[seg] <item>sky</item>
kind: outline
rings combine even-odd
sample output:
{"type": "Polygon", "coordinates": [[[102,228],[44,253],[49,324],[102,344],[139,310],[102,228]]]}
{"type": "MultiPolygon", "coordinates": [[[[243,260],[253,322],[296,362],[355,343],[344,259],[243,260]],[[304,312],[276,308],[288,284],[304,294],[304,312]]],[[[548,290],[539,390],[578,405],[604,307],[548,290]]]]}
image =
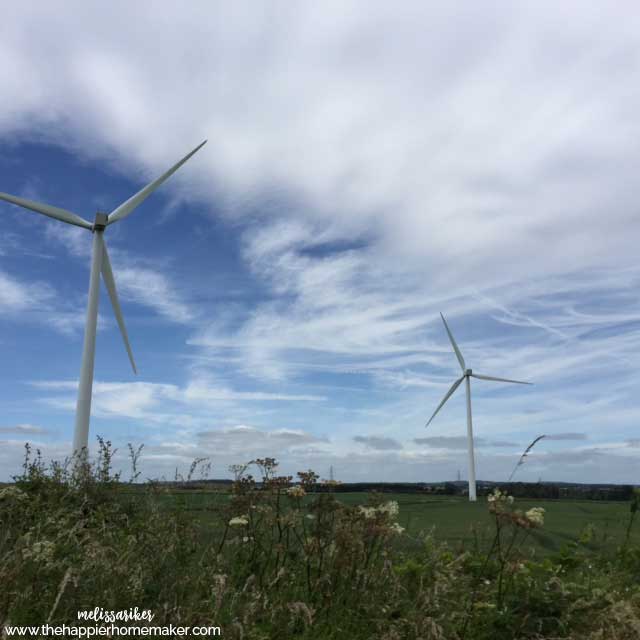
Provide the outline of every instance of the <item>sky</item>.
{"type": "MultiPolygon", "coordinates": [[[[118,447],[115,464],[128,477],[127,444],[142,445],[141,478],[170,478],[187,472],[194,458],[209,458],[212,477],[231,477],[228,466],[272,455],[285,475],[308,469],[345,481],[441,481],[467,477],[465,390],[461,387],[426,429],[425,424],[460,371],[439,315],[443,312],[469,367],[480,373],[534,382],[527,386],[472,380],[477,479],[506,481],[527,444],[545,433],[515,477],[521,480],[639,483],[640,266],[638,260],[640,197],[640,14],[635,3],[564,2],[400,3],[375,1],[275,2],[108,3],[64,1],[7,4],[0,30],[0,191],[69,209],[92,221],[96,211],[111,211],[206,138],[209,142],[130,216],[108,228],[105,237],[139,375],[133,375],[105,289],[100,300],[90,442],[100,435],[118,447]]],[[[70,453],[89,278],[91,232],[1,202],[0,224],[0,482],[20,471],[26,441],[46,458],[61,460],[70,453]]]]}

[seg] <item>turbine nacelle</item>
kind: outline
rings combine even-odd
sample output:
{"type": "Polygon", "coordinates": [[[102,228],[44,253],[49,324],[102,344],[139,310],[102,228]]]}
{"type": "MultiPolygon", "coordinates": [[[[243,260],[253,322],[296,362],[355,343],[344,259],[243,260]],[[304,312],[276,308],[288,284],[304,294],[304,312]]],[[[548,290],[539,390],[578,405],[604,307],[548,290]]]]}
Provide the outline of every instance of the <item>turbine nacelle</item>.
{"type": "Polygon", "coordinates": [[[472,370],[473,369],[466,369],[464,373],[464,376],[468,377],[473,375],[472,370]]]}
{"type": "Polygon", "coordinates": [[[92,232],[99,231],[104,231],[104,230],[108,224],[108,214],[103,212],[96,212],[95,218],[92,229],[92,232]]]}

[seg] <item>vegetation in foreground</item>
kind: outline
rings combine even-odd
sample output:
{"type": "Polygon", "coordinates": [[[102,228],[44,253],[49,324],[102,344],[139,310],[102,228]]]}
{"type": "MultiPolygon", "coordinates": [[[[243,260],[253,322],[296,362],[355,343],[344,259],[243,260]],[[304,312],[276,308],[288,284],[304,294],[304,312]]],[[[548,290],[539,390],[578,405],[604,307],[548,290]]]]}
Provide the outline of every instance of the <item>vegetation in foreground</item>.
{"type": "MultiPolygon", "coordinates": [[[[154,624],[219,625],[225,637],[250,640],[273,638],[419,640],[495,640],[521,638],[568,638],[578,640],[636,640],[640,635],[640,548],[631,535],[640,502],[637,492],[631,500],[625,538],[615,549],[593,547],[594,529],[586,527],[580,540],[541,560],[530,553],[527,538],[544,527],[544,509],[533,507],[521,511],[513,498],[496,490],[486,503],[493,522],[492,538],[459,551],[424,533],[408,547],[402,543],[407,534],[398,523],[398,504],[373,494],[367,506],[341,503],[332,493],[313,493],[319,477],[309,470],[296,478],[278,476],[276,460],[267,458],[236,469],[237,477],[229,500],[211,505],[216,520],[206,527],[192,519],[182,500],[158,500],[165,489],[151,482],[133,499],[121,492],[119,474],[112,474],[110,444],[103,442],[97,463],[77,469],[56,464],[49,467],[27,453],[23,473],[13,485],[0,490],[0,624],[77,624],[76,611],[100,606],[106,610],[150,609],[155,613],[154,624]]],[[[135,480],[137,452],[131,451],[135,480]]]]}

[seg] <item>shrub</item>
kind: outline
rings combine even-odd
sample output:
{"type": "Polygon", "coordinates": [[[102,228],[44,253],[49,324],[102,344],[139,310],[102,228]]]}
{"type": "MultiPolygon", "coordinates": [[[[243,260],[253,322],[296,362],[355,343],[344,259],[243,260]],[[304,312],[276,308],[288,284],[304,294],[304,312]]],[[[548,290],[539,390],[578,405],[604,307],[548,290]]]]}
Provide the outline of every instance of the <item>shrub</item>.
{"type": "MultiPolygon", "coordinates": [[[[426,533],[406,544],[407,535],[397,522],[398,504],[373,493],[366,505],[350,506],[337,499],[312,471],[299,472],[296,478],[278,475],[278,462],[268,457],[232,468],[236,478],[229,496],[206,492],[202,518],[195,519],[186,499],[178,499],[173,488],[153,481],[140,485],[126,484],[112,470],[112,444],[99,439],[100,452],[94,464],[54,464],[47,466],[27,448],[23,472],[14,484],[0,490],[0,624],[76,623],[76,611],[100,606],[107,610],[152,609],[157,624],[219,625],[227,638],[260,639],[268,638],[421,640],[501,640],[550,638],[631,640],[640,637],[639,549],[628,540],[615,556],[592,549],[590,531],[557,555],[542,560],[529,556],[523,543],[533,529],[545,526],[543,509],[520,511],[508,495],[495,491],[486,502],[494,521],[494,537],[486,549],[481,544],[455,552],[426,533]]],[[[135,479],[138,451],[130,447],[135,479]]]]}

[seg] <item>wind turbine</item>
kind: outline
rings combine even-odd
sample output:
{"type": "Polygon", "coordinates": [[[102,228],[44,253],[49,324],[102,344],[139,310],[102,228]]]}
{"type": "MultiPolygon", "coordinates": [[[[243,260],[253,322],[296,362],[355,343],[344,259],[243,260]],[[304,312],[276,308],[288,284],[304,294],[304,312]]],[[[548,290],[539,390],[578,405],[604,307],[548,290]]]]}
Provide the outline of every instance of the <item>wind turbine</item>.
{"type": "Polygon", "coordinates": [[[455,381],[425,426],[428,427],[437,414],[446,402],[453,394],[462,382],[464,380],[466,384],[467,430],[468,448],[468,462],[469,472],[468,476],[469,492],[469,501],[476,501],[476,485],[474,452],[472,422],[471,399],[470,378],[473,377],[478,379],[529,385],[533,383],[494,377],[473,373],[471,369],[467,369],[464,359],[456,343],[444,317],[441,312],[441,317],[454,351],[462,370],[462,376],[455,381]]]}
{"type": "Polygon", "coordinates": [[[0,199],[61,221],[87,229],[93,233],[92,256],[82,360],[78,392],[72,454],[77,455],[77,461],[86,457],[87,452],[95,353],[96,331],[99,296],[99,279],[102,274],[134,373],[138,374],[129,342],[118,298],[112,269],[103,235],[108,226],[126,217],[205,144],[206,140],[163,174],[120,205],[109,214],[97,211],[93,224],[72,212],[56,207],[21,198],[0,192],[0,199]]]}

